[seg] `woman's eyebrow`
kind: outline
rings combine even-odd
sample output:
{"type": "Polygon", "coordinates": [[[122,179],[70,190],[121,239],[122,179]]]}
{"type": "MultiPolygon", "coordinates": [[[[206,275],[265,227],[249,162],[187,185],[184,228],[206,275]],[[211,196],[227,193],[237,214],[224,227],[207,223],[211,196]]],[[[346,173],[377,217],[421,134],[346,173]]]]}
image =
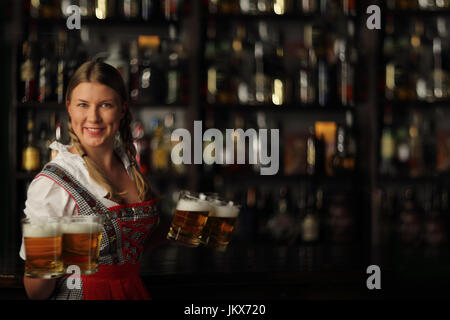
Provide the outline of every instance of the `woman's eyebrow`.
{"type": "MultiPolygon", "coordinates": [[[[107,100],[102,100],[97,103],[113,102],[115,100],[113,99],[105,99],[107,100]]],[[[83,102],[88,102],[87,100],[79,99],[78,100],[78,101],[83,102]]]]}

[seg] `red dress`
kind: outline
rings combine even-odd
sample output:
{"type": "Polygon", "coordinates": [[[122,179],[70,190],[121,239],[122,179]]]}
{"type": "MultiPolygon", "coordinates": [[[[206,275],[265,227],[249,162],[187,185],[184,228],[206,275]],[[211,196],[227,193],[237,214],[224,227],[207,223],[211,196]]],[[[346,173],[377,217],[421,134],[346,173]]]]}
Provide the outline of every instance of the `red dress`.
{"type": "Polygon", "coordinates": [[[68,289],[72,286],[67,285],[68,276],[60,278],[51,299],[115,300],[150,299],[150,296],[139,274],[139,264],[143,251],[145,241],[156,228],[159,222],[159,217],[156,207],[156,200],[152,200],[133,204],[120,205],[107,208],[72,176],[61,167],[50,162],[44,168],[39,175],[48,177],[65,189],[75,201],[78,211],[78,215],[102,215],[105,220],[100,247],[99,264],[98,270],[94,275],[81,275],[81,288],[68,289]]]}

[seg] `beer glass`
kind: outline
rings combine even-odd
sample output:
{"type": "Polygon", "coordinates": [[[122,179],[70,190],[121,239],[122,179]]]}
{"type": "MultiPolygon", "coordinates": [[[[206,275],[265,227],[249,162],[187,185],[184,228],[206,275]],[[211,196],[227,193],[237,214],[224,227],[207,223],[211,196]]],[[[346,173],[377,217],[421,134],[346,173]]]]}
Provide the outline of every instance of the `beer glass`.
{"type": "Polygon", "coordinates": [[[62,253],[62,258],[65,268],[71,265],[76,265],[80,268],[81,274],[87,275],[95,273],[98,268],[98,261],[104,221],[103,217],[97,216],[73,216],[71,217],[65,217],[62,222],[62,242],[63,246],[62,253]]]}
{"type": "Polygon", "coordinates": [[[174,213],[174,215],[167,238],[173,240],[182,245],[190,247],[197,247],[200,243],[200,236],[203,228],[208,218],[210,209],[210,205],[208,201],[200,199],[200,195],[198,194],[187,191],[182,191],[174,213]]]}
{"type": "Polygon", "coordinates": [[[207,222],[202,231],[201,240],[202,245],[220,251],[225,251],[230,241],[234,227],[236,221],[240,210],[240,207],[232,202],[226,202],[216,199],[211,199],[210,202],[212,206],[207,222]]]}
{"type": "Polygon", "coordinates": [[[60,222],[60,218],[24,218],[22,221],[22,229],[24,240],[26,258],[25,267],[25,276],[35,278],[42,278],[49,279],[58,277],[64,274],[63,262],[61,258],[62,250],[62,238],[60,222]]]}

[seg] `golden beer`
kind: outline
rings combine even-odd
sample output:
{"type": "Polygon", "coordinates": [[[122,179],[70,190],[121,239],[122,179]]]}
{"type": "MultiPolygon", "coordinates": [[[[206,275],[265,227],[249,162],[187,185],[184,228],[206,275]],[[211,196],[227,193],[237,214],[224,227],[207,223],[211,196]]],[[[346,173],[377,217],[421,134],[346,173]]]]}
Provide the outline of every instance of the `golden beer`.
{"type": "Polygon", "coordinates": [[[180,244],[190,247],[197,247],[200,242],[200,236],[203,228],[208,218],[210,207],[209,203],[191,195],[182,195],[182,196],[177,205],[167,238],[176,241],[180,244]]]}
{"type": "Polygon", "coordinates": [[[58,277],[63,275],[64,273],[63,263],[61,258],[62,250],[62,237],[59,222],[55,219],[49,219],[34,221],[27,218],[22,220],[23,233],[26,259],[25,266],[25,276],[35,278],[45,278],[49,279],[58,277]]]}
{"type": "Polygon", "coordinates": [[[62,226],[63,235],[62,236],[62,258],[65,269],[71,265],[76,265],[80,268],[81,274],[92,274],[96,272],[98,268],[98,261],[103,228],[103,220],[101,217],[93,216],[85,217],[80,216],[74,217],[66,218],[62,226]]]}
{"type": "Polygon", "coordinates": [[[227,203],[219,201],[214,201],[212,204],[212,208],[206,224],[201,235],[201,242],[204,246],[221,251],[226,250],[231,238],[235,223],[239,213],[239,207],[235,205],[231,202],[227,204],[227,203]]]}

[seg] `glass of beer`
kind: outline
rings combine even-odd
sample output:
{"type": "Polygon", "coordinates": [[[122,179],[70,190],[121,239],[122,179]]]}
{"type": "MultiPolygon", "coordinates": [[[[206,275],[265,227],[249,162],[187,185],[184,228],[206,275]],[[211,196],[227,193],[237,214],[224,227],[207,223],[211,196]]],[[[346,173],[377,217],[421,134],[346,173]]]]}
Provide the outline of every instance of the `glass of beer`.
{"type": "Polygon", "coordinates": [[[201,240],[202,245],[220,251],[225,251],[230,241],[234,227],[236,221],[240,210],[240,207],[232,202],[227,202],[216,199],[211,199],[210,202],[212,206],[207,222],[202,231],[201,240]]]}
{"type": "Polygon", "coordinates": [[[210,207],[209,202],[201,199],[199,194],[186,191],[182,191],[174,213],[174,215],[167,238],[173,240],[182,245],[190,247],[197,247],[200,243],[200,236],[203,228],[208,218],[210,207]]]}
{"type": "Polygon", "coordinates": [[[22,221],[22,229],[24,240],[26,260],[25,265],[25,276],[35,278],[40,278],[51,279],[64,275],[64,269],[62,259],[62,235],[61,231],[60,218],[37,218],[33,219],[25,218],[22,221]]]}
{"type": "Polygon", "coordinates": [[[62,258],[65,269],[71,265],[76,265],[80,268],[81,274],[88,275],[97,272],[98,266],[98,261],[100,249],[100,244],[102,237],[103,225],[104,219],[100,216],[74,216],[70,217],[64,217],[62,224],[62,258]]]}

